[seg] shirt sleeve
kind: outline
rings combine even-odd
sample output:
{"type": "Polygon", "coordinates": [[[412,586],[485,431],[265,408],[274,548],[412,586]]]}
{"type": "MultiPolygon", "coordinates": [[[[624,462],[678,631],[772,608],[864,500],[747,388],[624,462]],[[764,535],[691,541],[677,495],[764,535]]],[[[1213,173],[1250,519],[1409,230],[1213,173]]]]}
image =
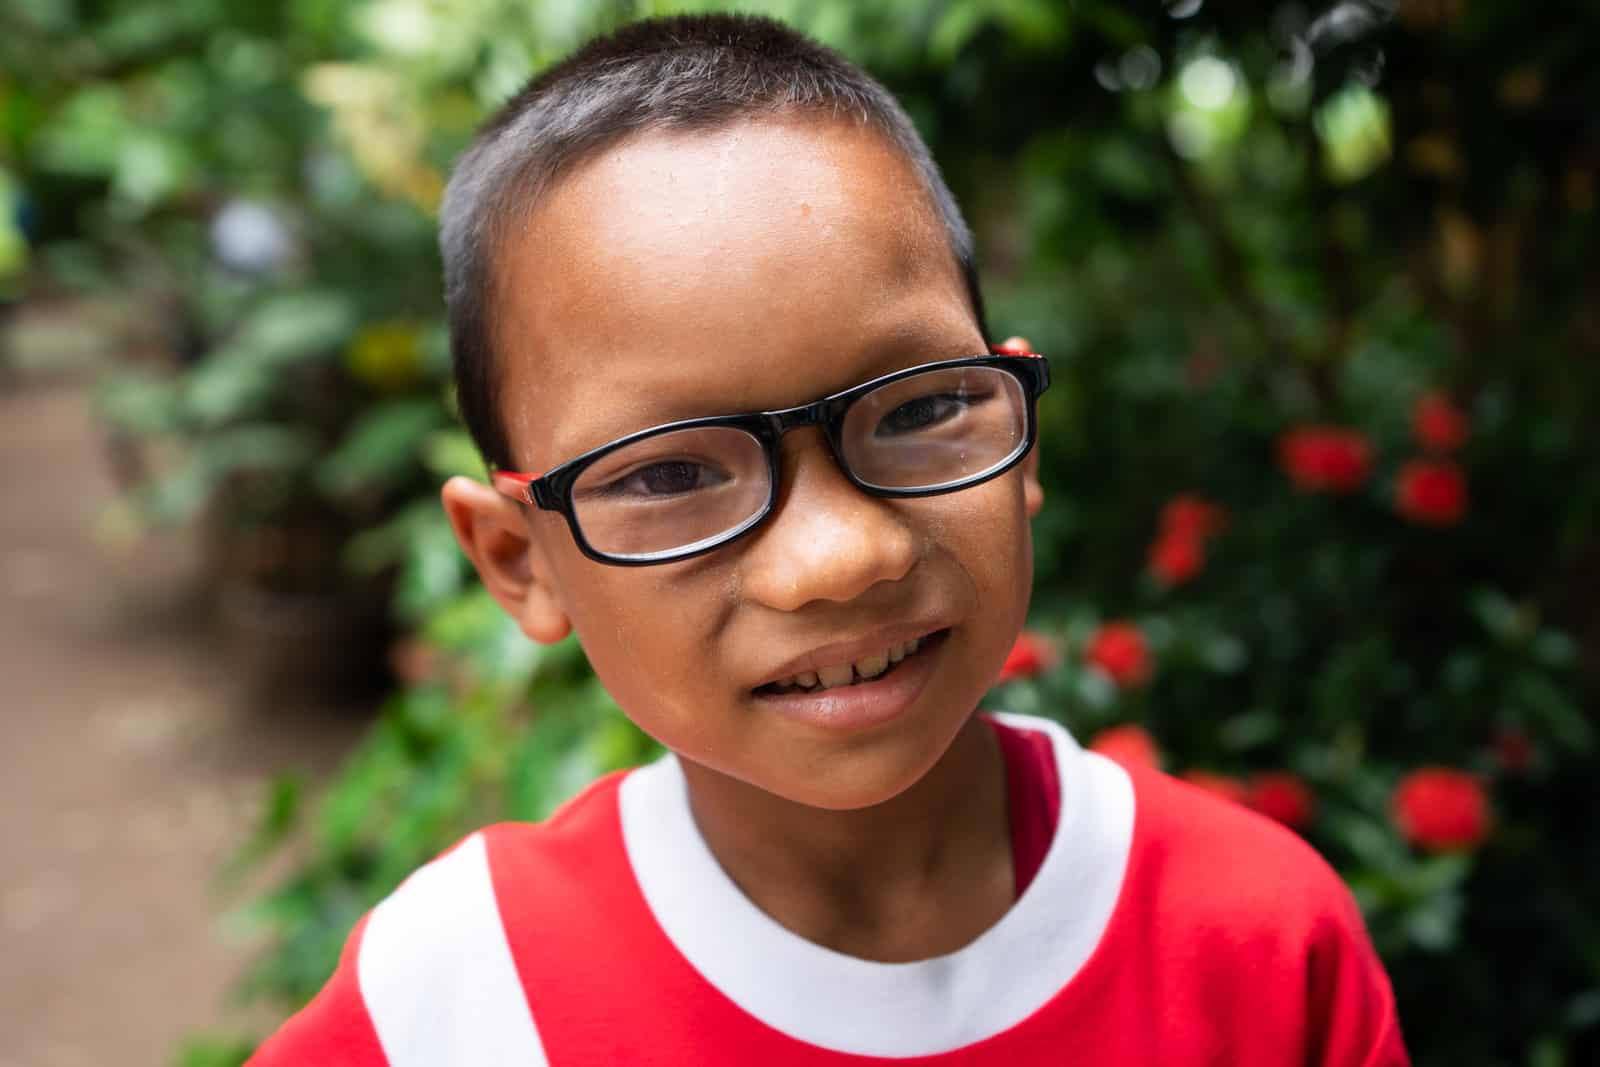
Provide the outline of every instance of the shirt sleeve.
{"type": "Polygon", "coordinates": [[[1321,1067],[1409,1067],[1410,1060],[1403,1043],[1391,983],[1372,944],[1358,906],[1343,882],[1336,879],[1332,906],[1314,929],[1310,953],[1307,1016],[1310,1053],[1305,1062],[1321,1067]]]}
{"type": "Polygon", "coordinates": [[[368,920],[363,918],[349,937],[336,971],[325,986],[306,1007],[289,1019],[248,1061],[246,1067],[389,1067],[361,992],[357,974],[357,961],[368,920]]]}

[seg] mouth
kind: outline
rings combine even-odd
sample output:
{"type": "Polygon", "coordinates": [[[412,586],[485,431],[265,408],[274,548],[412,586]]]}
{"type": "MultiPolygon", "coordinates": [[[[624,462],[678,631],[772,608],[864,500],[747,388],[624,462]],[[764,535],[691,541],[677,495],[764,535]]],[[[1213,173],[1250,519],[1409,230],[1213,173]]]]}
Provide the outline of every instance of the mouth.
{"type": "Polygon", "coordinates": [[[850,660],[822,665],[814,669],[801,670],[758,687],[752,691],[757,696],[775,697],[816,694],[872,685],[916,670],[944,642],[950,631],[948,627],[921,636],[888,643],[885,647],[850,660]]]}

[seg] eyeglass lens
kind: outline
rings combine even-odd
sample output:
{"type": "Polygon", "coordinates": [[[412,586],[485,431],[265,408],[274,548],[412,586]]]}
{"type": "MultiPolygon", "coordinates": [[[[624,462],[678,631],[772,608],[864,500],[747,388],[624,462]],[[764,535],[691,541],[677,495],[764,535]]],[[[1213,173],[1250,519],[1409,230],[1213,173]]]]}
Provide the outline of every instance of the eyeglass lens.
{"type": "MultiPolygon", "coordinates": [[[[700,427],[658,433],[607,454],[585,469],[574,483],[571,500],[576,523],[593,550],[612,557],[639,559],[690,552],[740,532],[758,519],[771,496],[770,468],[760,440],[744,430],[730,427],[700,427]]],[[[893,381],[858,398],[846,414],[841,434],[841,458],[857,480],[869,486],[895,490],[953,488],[978,479],[1014,459],[1026,443],[1027,397],[1014,375],[996,368],[969,366],[934,370],[893,381]]]]}

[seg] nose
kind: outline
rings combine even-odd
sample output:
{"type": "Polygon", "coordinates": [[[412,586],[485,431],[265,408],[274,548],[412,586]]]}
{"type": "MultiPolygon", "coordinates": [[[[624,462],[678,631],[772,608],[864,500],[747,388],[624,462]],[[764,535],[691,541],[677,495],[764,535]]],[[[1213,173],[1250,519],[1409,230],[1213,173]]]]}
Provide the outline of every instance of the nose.
{"type": "Polygon", "coordinates": [[[813,601],[850,601],[879,582],[903,579],[917,560],[917,539],[894,501],[869,496],[851,483],[841,470],[818,429],[807,428],[788,433],[783,441],[783,480],[773,514],[754,537],[745,554],[742,587],[746,596],[777,610],[794,611],[813,601]]]}

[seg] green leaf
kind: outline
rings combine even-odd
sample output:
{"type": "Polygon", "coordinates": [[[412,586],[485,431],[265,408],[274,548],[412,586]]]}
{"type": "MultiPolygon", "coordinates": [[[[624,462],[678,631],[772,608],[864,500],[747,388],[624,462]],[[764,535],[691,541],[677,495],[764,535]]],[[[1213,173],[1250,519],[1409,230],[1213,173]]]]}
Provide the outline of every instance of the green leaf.
{"type": "Polygon", "coordinates": [[[1476,589],[1469,598],[1469,604],[1474,615],[1489,634],[1504,643],[1514,642],[1522,630],[1522,613],[1510,599],[1496,589],[1476,589]]]}
{"type": "Polygon", "coordinates": [[[1279,736],[1281,725],[1278,715],[1269,710],[1260,709],[1233,716],[1223,721],[1218,728],[1218,739],[1224,747],[1237,751],[1245,751],[1270,743],[1279,736]]]}
{"type": "Polygon", "coordinates": [[[244,354],[231,351],[217,352],[193,371],[182,383],[184,414],[202,426],[218,425],[234,419],[255,416],[264,408],[273,391],[275,379],[266,366],[244,354]]]}
{"type": "Polygon", "coordinates": [[[1565,1021],[1570,1028],[1576,1031],[1586,1030],[1600,1024],[1600,987],[1588,989],[1572,997],[1565,1009],[1565,1021]]]}
{"type": "Polygon", "coordinates": [[[1545,666],[1555,669],[1570,667],[1577,659],[1577,643],[1567,634],[1557,630],[1545,629],[1538,634],[1533,643],[1533,652],[1536,659],[1545,666]]]}
{"type": "Polygon", "coordinates": [[[463,430],[453,429],[438,431],[428,436],[423,448],[423,461],[430,471],[441,478],[461,475],[485,482],[488,476],[487,466],[469,434],[463,430]]]}
{"type": "Polygon", "coordinates": [[[243,471],[285,470],[299,467],[309,462],[316,452],[316,441],[309,429],[291,424],[252,423],[231,428],[213,435],[204,443],[205,455],[217,476],[243,471]]]}
{"type": "Polygon", "coordinates": [[[320,489],[331,496],[347,495],[369,489],[387,489],[400,483],[417,468],[424,441],[446,419],[442,408],[431,398],[415,398],[380,404],[367,412],[354,424],[334,451],[319,465],[315,476],[320,489]]]}
{"type": "Polygon", "coordinates": [[[568,754],[583,738],[571,713],[561,714],[552,708],[537,717],[514,754],[507,784],[507,797],[510,814],[519,819],[536,820],[546,818],[561,802],[561,790],[556,784],[568,754]]]}
{"type": "Polygon", "coordinates": [[[52,121],[44,128],[32,146],[35,163],[44,170],[82,177],[108,177],[116,168],[124,141],[135,129],[126,114],[123,96],[113,84],[91,83],[71,95],[56,111],[52,121]]]}
{"type": "Polygon", "coordinates": [[[269,366],[280,366],[325,355],[348,340],[357,322],[354,304],[346,294],[325,290],[310,290],[303,293],[287,293],[265,299],[247,316],[237,332],[213,358],[217,360],[241,360],[264,370],[269,366]]]}
{"type": "Polygon", "coordinates": [[[202,455],[191,455],[178,465],[139,487],[133,498],[138,512],[150,521],[161,524],[176,524],[189,521],[197,517],[211,498],[217,483],[216,467],[202,455]]]}
{"type": "Polygon", "coordinates": [[[190,179],[194,168],[190,152],[184,143],[174,138],[149,132],[136,132],[125,140],[118,154],[112,185],[113,192],[128,204],[131,209],[142,212],[181,191],[190,179]]]}
{"type": "Polygon", "coordinates": [[[422,631],[427,641],[449,651],[459,651],[481,642],[497,627],[504,613],[492,596],[481,585],[435,610],[423,625],[422,631]]]}
{"type": "Polygon", "coordinates": [[[1507,693],[1507,700],[1531,721],[1538,723],[1549,736],[1571,753],[1584,756],[1592,751],[1595,743],[1594,728],[1577,703],[1545,676],[1529,671],[1523,671],[1514,676],[1507,693]]]}
{"type": "Polygon", "coordinates": [[[1405,878],[1408,889],[1418,896],[1429,896],[1457,890],[1471,871],[1472,859],[1466,855],[1450,853],[1430,857],[1417,861],[1405,878]]]}
{"type": "Polygon", "coordinates": [[[257,865],[261,859],[277,848],[299,824],[304,783],[296,774],[284,774],[276,776],[269,786],[262,812],[250,836],[226,861],[218,878],[225,884],[232,883],[257,865]]]}
{"type": "Polygon", "coordinates": [[[179,1048],[174,1062],[176,1067],[241,1067],[255,1051],[255,1042],[241,1038],[221,1038],[208,1035],[186,1037],[179,1048]]]}
{"type": "Polygon", "coordinates": [[[419,538],[438,536],[428,528],[442,527],[448,533],[448,520],[438,502],[430,496],[413,502],[387,521],[354,535],[347,544],[343,560],[353,571],[363,574],[376,574],[392,566],[398,566],[406,557],[413,542],[419,538]]]}
{"type": "Polygon", "coordinates": [[[930,57],[941,63],[949,63],[974,36],[991,17],[986,5],[978,0],[957,0],[944,10],[935,24],[927,45],[930,57]]]}
{"type": "Polygon", "coordinates": [[[418,620],[459,594],[467,575],[468,566],[446,521],[435,521],[413,525],[402,562],[394,599],[394,608],[402,618],[418,620]]]}
{"type": "Polygon", "coordinates": [[[103,418],[137,435],[152,435],[176,432],[181,426],[181,393],[173,380],[130,374],[120,374],[108,377],[99,384],[95,395],[97,409],[103,418]]]}

